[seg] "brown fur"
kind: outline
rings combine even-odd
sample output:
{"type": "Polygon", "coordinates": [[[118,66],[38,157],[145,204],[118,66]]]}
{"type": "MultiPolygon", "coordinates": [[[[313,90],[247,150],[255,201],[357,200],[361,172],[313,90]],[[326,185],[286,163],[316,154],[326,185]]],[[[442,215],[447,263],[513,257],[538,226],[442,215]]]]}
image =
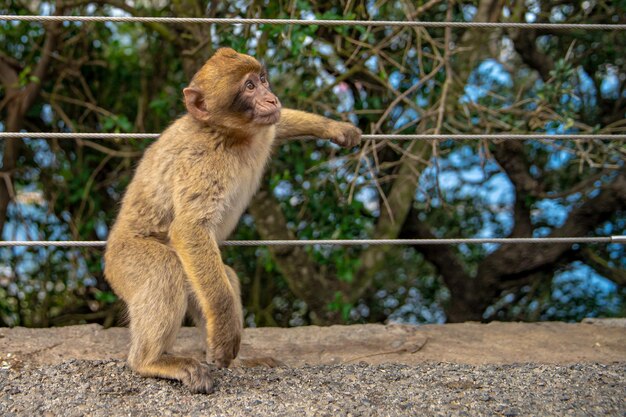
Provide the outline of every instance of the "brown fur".
{"type": "Polygon", "coordinates": [[[131,367],[142,375],[180,380],[194,392],[212,392],[213,385],[208,366],[193,359],[168,355],[185,314],[189,312],[206,333],[207,359],[221,366],[228,366],[238,353],[243,323],[239,284],[235,271],[222,263],[218,243],[228,237],[258,186],[275,138],[311,135],[328,138],[344,146],[355,146],[360,139],[360,131],[352,125],[293,110],[283,109],[279,124],[269,125],[233,112],[229,106],[247,74],[262,71],[256,59],[229,49],[221,49],[197,72],[185,94],[189,113],[172,124],[145,153],[123,199],[119,216],[109,235],[105,256],[105,274],[114,291],[127,303],[130,317],[131,345],[128,359],[131,367]]]}

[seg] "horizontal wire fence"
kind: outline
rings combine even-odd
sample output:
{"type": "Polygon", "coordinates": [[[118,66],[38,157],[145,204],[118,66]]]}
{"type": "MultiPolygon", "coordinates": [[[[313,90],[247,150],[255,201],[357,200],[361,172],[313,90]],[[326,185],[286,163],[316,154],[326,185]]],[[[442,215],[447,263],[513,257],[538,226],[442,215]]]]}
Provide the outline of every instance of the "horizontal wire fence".
{"type": "MultiPolygon", "coordinates": [[[[238,18],[197,18],[106,16],[47,16],[25,15],[0,15],[0,21],[79,22],[127,22],[150,23],[186,23],[248,25],[258,24],[287,25],[348,26],[422,27],[427,28],[490,28],[573,30],[626,30],[626,24],[584,24],[550,23],[482,22],[377,21],[357,20],[260,19],[238,18]]],[[[518,238],[396,239],[360,239],[280,240],[233,240],[220,242],[220,246],[306,246],[310,245],[329,246],[374,245],[441,245],[464,244],[537,244],[615,243],[626,244],[626,236],[608,236],[606,237],[564,237],[518,238]]],[[[621,140],[626,140],[626,135],[622,134],[449,134],[416,134],[412,135],[392,134],[366,134],[361,137],[367,140],[621,140]]],[[[0,132],[0,138],[85,139],[156,139],[161,135],[157,133],[64,133],[48,132],[44,133],[30,132],[0,132]]],[[[0,241],[0,247],[102,247],[106,245],[106,241],[0,241]]],[[[303,137],[299,139],[316,139],[311,137],[303,137]]]]}
{"type": "MultiPolygon", "coordinates": [[[[611,140],[626,141],[626,134],[364,134],[361,139],[368,140],[419,140],[423,141],[434,140],[582,140],[586,141],[593,140],[611,140]]],[[[92,139],[156,139],[162,134],[158,133],[100,133],[58,132],[0,132],[0,138],[30,138],[53,139],[71,139],[75,138],[92,139]]],[[[316,137],[299,137],[298,139],[317,139],[316,137]]]]}
{"type": "Polygon", "coordinates": [[[487,28],[538,29],[567,30],[577,29],[588,30],[626,30],[626,24],[590,24],[568,23],[536,23],[514,22],[469,22],[395,21],[355,20],[324,20],[302,19],[268,19],[246,18],[203,18],[157,17],[117,16],[49,16],[27,15],[0,15],[0,21],[34,21],[41,22],[58,21],[93,22],[128,22],[151,23],[184,23],[246,25],[262,24],[279,25],[354,26],[416,27],[433,28],[487,28]]]}
{"type": "MultiPolygon", "coordinates": [[[[309,246],[313,245],[326,246],[386,245],[439,245],[462,244],[484,244],[488,243],[499,244],[543,244],[550,243],[554,244],[599,243],[615,243],[626,244],[626,235],[622,236],[590,237],[555,237],[533,238],[461,238],[423,239],[330,239],[308,240],[231,240],[220,242],[220,246],[309,246]]],[[[30,247],[102,247],[106,245],[106,241],[1,241],[0,247],[15,247],[19,246],[30,247]]]]}

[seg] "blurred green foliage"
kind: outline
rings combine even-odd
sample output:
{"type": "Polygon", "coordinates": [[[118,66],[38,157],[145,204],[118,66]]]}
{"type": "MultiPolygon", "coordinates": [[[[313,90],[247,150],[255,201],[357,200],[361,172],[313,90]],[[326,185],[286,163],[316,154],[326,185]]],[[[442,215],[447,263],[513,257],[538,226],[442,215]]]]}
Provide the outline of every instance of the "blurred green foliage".
{"type": "MultiPolygon", "coordinates": [[[[598,87],[617,76],[621,84],[613,88],[624,97],[624,32],[581,32],[545,34],[538,41],[542,52],[555,61],[547,83],[516,58],[502,59],[514,64],[513,69],[495,61],[496,57],[483,56],[467,70],[469,60],[462,50],[450,54],[451,75],[443,67],[403,100],[395,101],[397,95],[429,76],[445,54],[444,30],[268,25],[144,25],[132,23],[63,23],[60,41],[46,79],[40,80],[32,74],[46,36],[45,26],[34,22],[1,22],[0,27],[1,53],[19,65],[19,86],[42,82],[42,93],[26,114],[26,131],[127,132],[160,132],[184,111],[180,92],[200,63],[221,45],[252,54],[268,65],[273,88],[285,105],[355,122],[366,132],[432,133],[436,129],[452,133],[550,131],[587,128],[596,130],[616,122],[615,132],[623,128],[623,111],[618,122],[608,118],[598,87]],[[437,122],[444,81],[454,79],[442,108],[446,115],[442,124],[437,122]]],[[[442,142],[436,147],[426,146],[421,154],[409,154],[409,144],[363,144],[363,156],[320,141],[292,141],[279,146],[264,181],[285,215],[287,226],[299,239],[372,237],[385,209],[385,199],[395,181],[418,181],[412,205],[437,237],[507,236],[512,227],[510,182],[491,157],[494,145],[442,142]],[[397,178],[400,163],[413,160],[413,178],[397,178]],[[492,198],[504,186],[509,197],[492,198]]],[[[3,234],[4,239],[63,240],[104,240],[139,157],[152,140],[130,139],[110,141],[25,139],[13,178],[16,195],[37,194],[35,201],[11,203],[3,234]]],[[[123,323],[122,308],[102,277],[102,250],[96,249],[36,248],[0,249],[0,325],[45,326],[87,322],[123,323]]],[[[358,299],[348,297],[360,277],[364,247],[305,248],[319,272],[335,279],[339,289],[323,302],[343,322],[398,320],[419,323],[445,321],[447,305],[454,302],[438,270],[415,248],[398,248],[385,253],[384,269],[376,270],[358,299]]],[[[624,315],[624,287],[562,259],[539,281],[496,293],[484,318],[531,320],[546,319],[576,320],[587,315],[624,315]]],[[[406,20],[427,2],[297,2],[216,2],[214,10],[200,2],[136,2],[136,15],[247,17],[406,20]]],[[[224,248],[224,262],[234,266],[241,278],[247,325],[302,325],[313,321],[305,303],[295,295],[268,248],[224,248]]],[[[526,143],[531,172],[556,193],[569,189],[614,165],[623,169],[624,145],[562,143],[558,151],[546,143],[526,143]],[[581,156],[579,146],[585,146],[586,160],[581,156]]],[[[488,245],[452,248],[471,274],[494,248],[488,245]]],[[[525,205],[539,214],[533,219],[536,230],[559,227],[541,207],[542,199],[528,194],[525,205]]],[[[612,268],[624,271],[624,249],[618,245],[593,248],[612,268]]],[[[568,21],[586,21],[580,2],[572,1],[547,10],[551,14],[564,13],[568,21]]],[[[24,5],[0,4],[1,14],[49,13],[51,4],[24,5]]],[[[105,15],[120,11],[104,2],[75,7],[64,13],[105,15]]],[[[233,239],[261,239],[251,215],[245,214],[233,239]]],[[[623,206],[610,221],[597,226],[599,234],[624,233],[623,206]]],[[[470,20],[479,2],[454,3],[453,20],[470,20]]],[[[419,20],[444,21],[447,4],[426,7],[419,20]]],[[[513,54],[509,33],[494,30],[501,55],[513,54]]],[[[577,202],[569,197],[559,200],[557,213],[567,213],[577,202]]],[[[450,45],[465,43],[463,32],[453,31],[450,45]]],[[[593,13],[612,14],[619,5],[594,8],[593,13]]],[[[0,86],[0,103],[7,99],[6,89],[0,86]]],[[[609,172],[597,184],[614,175],[609,172]]],[[[510,11],[520,4],[511,2],[510,11]]]]}

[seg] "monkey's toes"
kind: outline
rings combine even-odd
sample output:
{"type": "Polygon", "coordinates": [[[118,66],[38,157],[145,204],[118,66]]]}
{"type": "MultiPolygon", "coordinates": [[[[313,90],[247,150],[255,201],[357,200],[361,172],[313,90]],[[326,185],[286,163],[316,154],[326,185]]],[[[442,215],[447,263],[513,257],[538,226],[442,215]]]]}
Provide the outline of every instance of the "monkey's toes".
{"type": "Polygon", "coordinates": [[[214,392],[214,383],[213,379],[210,375],[210,367],[202,363],[198,363],[186,369],[186,376],[182,379],[183,384],[187,386],[192,393],[198,393],[209,394],[214,392]]]}

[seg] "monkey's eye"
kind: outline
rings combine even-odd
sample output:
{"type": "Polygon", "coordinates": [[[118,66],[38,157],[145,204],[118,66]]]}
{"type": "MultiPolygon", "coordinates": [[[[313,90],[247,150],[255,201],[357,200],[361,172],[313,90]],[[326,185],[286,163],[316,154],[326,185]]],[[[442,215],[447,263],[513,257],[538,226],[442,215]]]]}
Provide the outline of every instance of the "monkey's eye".
{"type": "Polygon", "coordinates": [[[263,73],[260,77],[260,81],[263,83],[266,83],[266,77],[263,73]]]}
{"type": "Polygon", "coordinates": [[[246,83],[246,88],[249,90],[253,90],[255,87],[254,83],[252,81],[248,80],[246,83]]]}

